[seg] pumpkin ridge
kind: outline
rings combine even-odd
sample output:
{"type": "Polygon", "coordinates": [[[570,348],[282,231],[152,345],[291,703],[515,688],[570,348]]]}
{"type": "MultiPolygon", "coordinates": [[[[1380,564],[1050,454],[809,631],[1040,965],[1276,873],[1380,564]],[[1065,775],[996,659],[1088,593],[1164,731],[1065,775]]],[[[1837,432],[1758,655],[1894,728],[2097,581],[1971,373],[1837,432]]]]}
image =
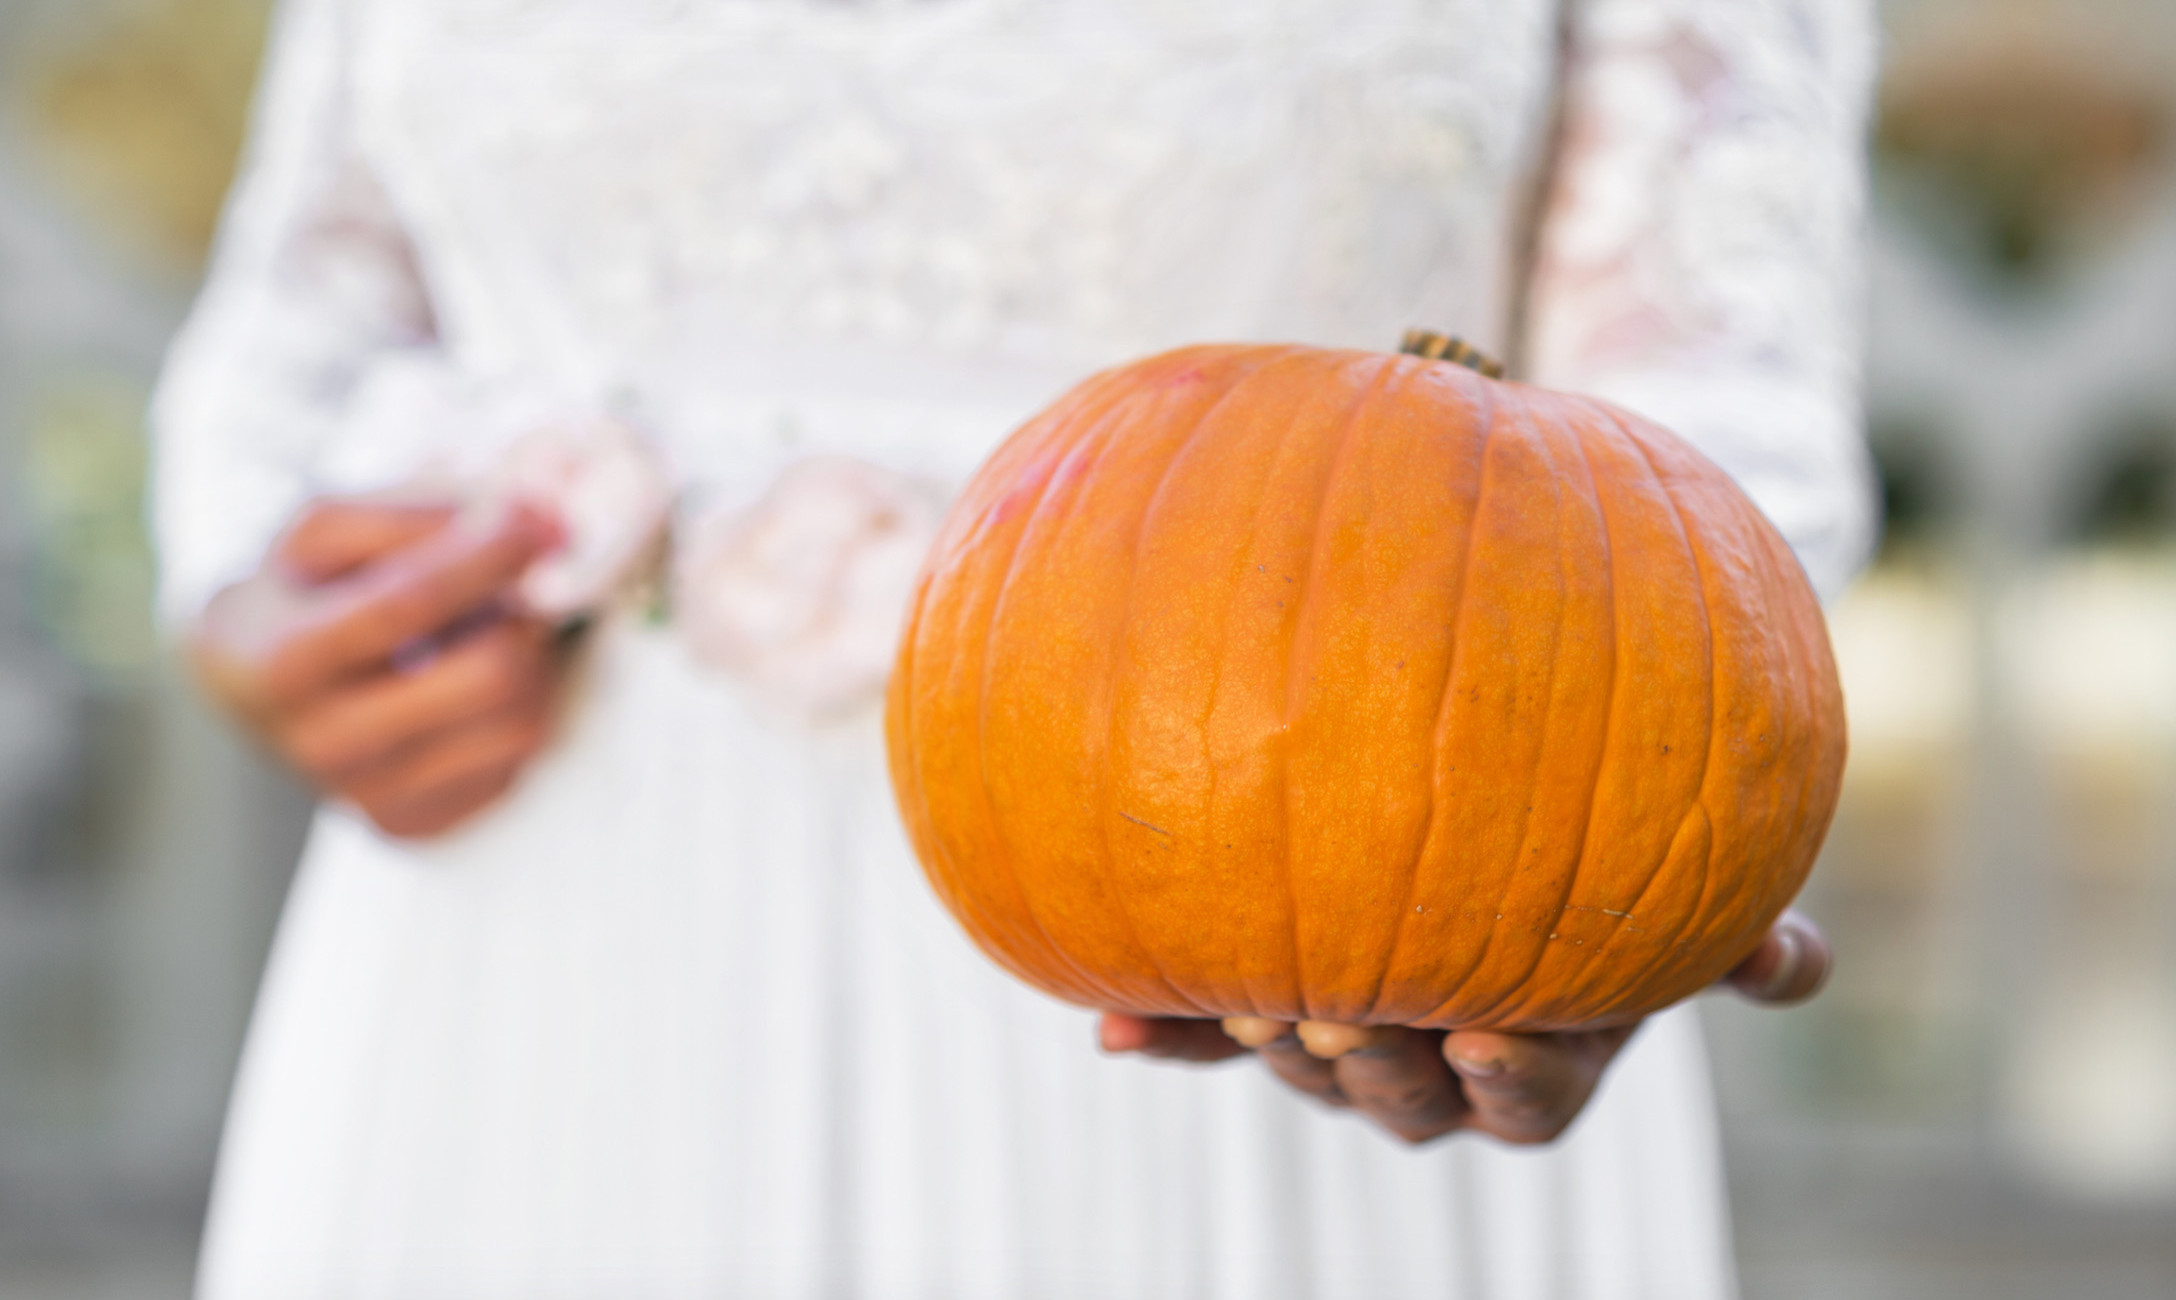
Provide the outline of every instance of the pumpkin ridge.
{"type": "MultiPolygon", "coordinates": [[[[1375,375],[1350,404],[1337,435],[1337,447],[1324,471],[1321,491],[1316,502],[1313,529],[1308,546],[1304,585],[1294,598],[1291,653],[1287,656],[1282,725],[1288,737],[1293,720],[1295,689],[1300,676],[1300,631],[1309,625],[1310,605],[1321,585],[1318,572],[1326,549],[1322,538],[1330,523],[1325,507],[1350,454],[1362,411],[1400,366],[1397,356],[1378,357],[1375,375]]],[[[1284,875],[1292,906],[1292,929],[1295,979],[1300,991],[1300,1008],[1306,1019],[1314,1018],[1307,993],[1305,951],[1300,930],[1302,911],[1299,905],[1299,891],[1292,867],[1290,746],[1280,750],[1279,781],[1286,835],[1280,837],[1286,856],[1284,875]]]]}
{"type": "MultiPolygon", "coordinates": [[[[1707,766],[1713,751],[1713,734],[1715,722],[1712,626],[1709,617],[1704,585],[1696,580],[1695,589],[1700,598],[1701,624],[1707,635],[1710,720],[1707,739],[1703,744],[1700,778],[1692,785],[1693,799],[1669,839],[1663,843],[1659,855],[1631,901],[1622,910],[1622,916],[1612,916],[1613,931],[1590,948],[1584,961],[1565,973],[1560,983],[1577,997],[1595,967],[1618,953],[1617,941],[1628,931],[1631,921],[1655,880],[1667,869],[1671,853],[1695,807],[1708,817],[1698,798],[1707,778],[1707,766]]],[[[1688,533],[1688,523],[1639,442],[1613,410],[1590,404],[1594,409],[1605,415],[1623,443],[1634,450],[1658,493],[1669,506],[1670,513],[1685,544],[1687,558],[1694,566],[1696,578],[1700,576],[1698,557],[1688,533]]],[[[1522,1011],[1531,1010],[1531,996],[1522,1011]]],[[[1605,531],[1609,512],[1604,505],[1605,531]]],[[[1612,550],[1613,585],[1616,577],[1612,550]]]]}
{"type": "MultiPolygon", "coordinates": [[[[999,598],[992,600],[992,616],[984,625],[976,707],[976,725],[973,733],[976,779],[982,814],[989,827],[990,839],[998,848],[1008,876],[1012,879],[1021,915],[1011,919],[1006,937],[1016,942],[1029,938],[1029,947],[1038,949],[1061,969],[1077,973],[1081,988],[1091,996],[1110,997],[1111,988],[1064,952],[1037,913],[995,810],[997,801],[988,781],[986,719],[987,685],[996,620],[994,616],[1004,589],[1001,582],[999,598]],[[1032,943],[1031,934],[1042,936],[1040,945],[1032,943]]],[[[1054,466],[1037,495],[1037,508],[1064,470],[1069,456],[1054,466]]],[[[1008,575],[1017,561],[1032,510],[1004,563],[1008,575]]],[[[1038,981],[1050,979],[1047,968],[1036,970],[1038,981]]],[[[990,946],[1001,947],[997,935],[991,935],[990,946]]]]}
{"type": "MultiPolygon", "coordinates": [[[[1034,982],[1050,977],[994,939],[1001,929],[1014,939],[1027,937],[1016,920],[1000,926],[991,909],[974,905],[952,877],[957,874],[951,855],[933,829],[935,819],[919,764],[893,762],[895,772],[902,773],[907,788],[900,801],[907,806],[910,839],[944,864],[944,871],[929,870],[924,873],[944,905],[975,922],[967,927],[976,945],[1017,976],[1034,982]]],[[[887,712],[887,741],[896,739],[890,734],[896,718],[898,747],[910,753],[915,745],[914,673],[915,669],[914,636],[904,638],[894,669],[894,687],[898,698],[887,712]]],[[[1079,979],[1058,979],[1068,993],[1087,1001],[1099,992],[1099,985],[1066,958],[1044,932],[1043,951],[1074,971],[1079,979]]],[[[910,607],[917,626],[935,578],[925,576],[910,607]]],[[[1029,913],[1030,924],[1042,929],[1029,913]]]]}
{"type": "MultiPolygon", "coordinates": [[[[1822,682],[1836,680],[1833,659],[1826,628],[1825,615],[1817,601],[1808,609],[1796,609],[1793,620],[1800,634],[1793,641],[1806,719],[1831,717],[1823,706],[1825,693],[1820,689],[1822,682]],[[1827,660],[1827,674],[1810,671],[1809,660],[1827,660]]],[[[1840,755],[1834,777],[1826,779],[1818,764],[1810,765],[1800,788],[1799,820],[1803,821],[1806,808],[1822,803],[1815,793],[1830,780],[1839,781],[1844,762],[1840,755]]],[[[1805,873],[1809,873],[1826,835],[1826,828],[1813,845],[1794,888],[1802,887],[1805,873]]],[[[1769,539],[1771,555],[1779,549],[1795,565],[1798,558],[1778,533],[1769,539]]],[[[1821,748],[1818,735],[1807,736],[1808,748],[1817,755],[1821,748]]],[[[1842,746],[1848,747],[1848,731],[1840,725],[1835,732],[1842,746]]],[[[1796,570],[1811,586],[1801,563],[1796,570]]]]}
{"type": "MultiPolygon", "coordinates": [[[[1636,915],[1657,882],[1669,868],[1671,855],[1696,811],[1711,825],[1708,859],[1712,864],[1714,821],[1701,801],[1713,755],[1718,713],[1716,698],[1712,613],[1707,600],[1704,569],[1690,534],[1690,524],[1643,444],[1615,408],[1599,403],[1589,403],[1593,410],[1606,416],[1643,465],[1662,500],[1667,504],[1697,578],[1692,588],[1699,602],[1699,622],[1705,634],[1710,720],[1703,743],[1701,772],[1692,786],[1693,795],[1649,873],[1619,919],[1613,936],[1597,944],[1590,965],[1604,957],[1614,957],[1622,948],[1617,941],[1629,932],[1629,920],[1636,915]]],[[[1622,994],[1605,1005],[1605,1015],[1636,1000],[1622,994]]],[[[1673,934],[1663,951],[1679,937],[1673,934]]]]}
{"type": "Polygon", "coordinates": [[[1013,879],[1029,923],[1061,965],[1079,975],[1086,987],[1119,1004],[1126,1001],[1111,984],[1093,974],[1058,942],[1035,907],[1033,895],[1021,875],[1014,847],[995,813],[996,797],[990,788],[987,763],[992,652],[1026,542],[1057,484],[1064,481],[1071,465],[1097,457],[1108,443],[1110,428],[1133,398],[1123,391],[1089,421],[1089,429],[1055,465],[1022,522],[982,631],[983,648],[976,703],[976,770],[993,840],[1001,846],[1008,873],[1013,879]]]}
{"type": "MultiPolygon", "coordinates": [[[[1523,862],[1533,835],[1536,790],[1530,786],[1517,847],[1512,859],[1515,868],[1506,880],[1492,912],[1502,914],[1504,901],[1522,882],[1523,862]]],[[[1544,940],[1516,982],[1505,981],[1503,990],[1493,999],[1463,1018],[1463,1023],[1476,1024],[1485,1022],[1505,1001],[1512,997],[1546,957],[1548,940],[1544,940]]],[[[1556,696],[1556,684],[1562,665],[1563,628],[1561,616],[1553,632],[1548,675],[1544,691],[1553,706],[1556,696]]],[[[1546,454],[1549,449],[1549,440],[1539,432],[1532,405],[1522,399],[1519,412],[1535,435],[1535,442],[1546,454]]],[[[1484,966],[1498,927],[1493,925],[1482,945],[1472,970],[1477,974],[1484,966]]],[[[1537,781],[1548,760],[1546,740],[1547,722],[1545,718],[1543,743],[1538,750],[1533,780],[1537,781]]],[[[1558,499],[1565,495],[1561,474],[1551,474],[1551,483],[1558,499]]],[[[1557,563],[1561,572],[1564,561],[1560,547],[1557,556],[1557,563]]],[[[1585,829],[1583,825],[1580,838],[1583,850],[1585,829]]],[[[1553,468],[1557,458],[1549,456],[1553,468]]],[[[1612,644],[1613,665],[1616,650],[1612,644]]],[[[1564,608],[1571,608],[1568,598],[1564,608]]],[[[1611,627],[1614,632],[1614,610],[1611,627]]]]}
{"type": "Polygon", "coordinates": [[[1438,825],[1438,771],[1449,705],[1450,686],[1458,667],[1467,606],[1466,593],[1471,573],[1474,547],[1488,486],[1485,470],[1488,451],[1494,435],[1498,404],[1494,390],[1488,382],[1466,385],[1480,400],[1483,434],[1474,458],[1481,471],[1476,477],[1475,498],[1466,527],[1458,581],[1452,597],[1451,647],[1437,691],[1431,731],[1431,760],[1427,784],[1427,810],[1409,874],[1390,948],[1383,961],[1367,1013],[1358,1023],[1375,1024],[1390,976],[1394,972],[1409,929],[1407,918],[1420,884],[1420,874],[1438,825]]]}
{"type": "MultiPolygon", "coordinates": [[[[1613,739],[1617,732],[1624,656],[1619,645],[1623,598],[1609,514],[1582,434],[1575,430],[1570,439],[1586,472],[1608,567],[1610,590],[1609,648],[1611,661],[1610,678],[1603,710],[1603,731],[1588,794],[1586,813],[1571,861],[1573,865],[1558,906],[1558,924],[1577,892],[1581,873],[1590,865],[1586,856],[1613,739]]],[[[1483,1016],[1501,1012],[1513,1020],[1529,1014],[1536,992],[1528,986],[1550,952],[1546,945],[1538,951],[1532,966],[1509,988],[1520,993],[1507,1010],[1501,1006],[1511,995],[1484,1009],[1483,1016]]],[[[1599,950],[1597,943],[1555,986],[1577,991],[1579,981],[1591,968],[1599,950]]]]}
{"type": "MultiPolygon", "coordinates": [[[[1700,946],[1731,919],[1728,910],[1711,904],[1714,892],[1722,883],[1714,871],[1715,846],[1712,840],[1697,905],[1686,925],[1674,941],[1669,955],[1657,964],[1644,985],[1646,989],[1669,988],[1683,981],[1686,967],[1701,956],[1700,946]]],[[[1743,822],[1739,826],[1740,857],[1746,856],[1743,822]]],[[[1704,805],[1708,796],[1704,778],[1701,796],[1704,805]]],[[[1699,542],[1695,541],[1695,555],[1699,554],[1699,542]]],[[[1709,813],[1711,824],[1716,819],[1709,813]]],[[[1703,773],[1705,779],[1713,773],[1703,773]]]]}
{"type": "MultiPolygon", "coordinates": [[[[1605,1014],[1643,1004],[1650,989],[1674,977],[1687,934],[1697,929],[1714,877],[1714,863],[1720,824],[1706,806],[1707,788],[1712,776],[1722,714],[1715,644],[1714,610],[1708,594],[1710,574],[1690,520],[1643,440],[1627,425],[1616,408],[1596,404],[1620,430],[1648,468],[1677,521],[1699,580],[1696,585],[1706,637],[1710,719],[1699,781],[1695,785],[1695,798],[1682,816],[1678,833],[1697,808],[1710,827],[1707,851],[1703,856],[1701,883],[1690,912],[1660,948],[1654,971],[1605,1005],[1605,1014]]],[[[1667,853],[1626,912],[1635,914],[1655,883],[1669,867],[1667,853]]]]}
{"type": "MultiPolygon", "coordinates": [[[[894,763],[894,771],[901,774],[912,802],[909,828],[918,844],[926,843],[928,852],[943,868],[924,871],[941,899],[950,906],[958,898],[963,916],[988,929],[996,929],[983,909],[969,904],[954,877],[958,871],[935,828],[936,818],[919,762],[894,763]]],[[[914,651],[931,590],[937,582],[934,572],[927,572],[918,585],[909,613],[911,634],[904,637],[894,668],[892,691],[896,701],[887,719],[888,740],[896,726],[898,747],[910,754],[916,751],[916,711],[913,703],[917,657],[914,651]]],[[[976,925],[968,927],[978,946],[993,950],[1001,946],[976,934],[976,925]]],[[[1007,968],[1018,972],[1025,964],[1008,955],[1001,958],[1007,968]]],[[[1086,981],[1078,991],[1093,992],[1094,984],[1086,981]]]]}
{"type": "MultiPolygon", "coordinates": [[[[1223,688],[1225,656],[1220,655],[1203,714],[1198,724],[1204,733],[1204,750],[1208,750],[1206,733],[1223,688]]],[[[1250,515],[1249,546],[1259,538],[1264,510],[1267,506],[1274,478],[1266,475],[1250,515]]],[[[1294,977],[1289,1005],[1296,1005],[1302,1000],[1301,985],[1296,974],[1299,962],[1296,926],[1296,896],[1287,879],[1286,898],[1295,918],[1292,951],[1294,977]]],[[[1278,1013],[1279,1000],[1271,999],[1267,1012],[1250,975],[1246,978],[1249,1015],[1274,1019],[1278,1013]]],[[[1219,768],[1213,760],[1206,764],[1208,785],[1206,803],[1213,811],[1219,782],[1219,768]]],[[[1297,418],[1288,419],[1271,460],[1281,459],[1298,424],[1297,418]]],[[[1241,551],[1234,555],[1233,567],[1243,573],[1250,551],[1241,551]]],[[[1229,647],[1232,621],[1227,613],[1224,623],[1224,645],[1229,647]]],[[[1289,352],[1279,360],[1291,359],[1289,352]]]]}
{"type": "MultiPolygon", "coordinates": [[[[1799,705],[1798,716],[1813,717],[1818,710],[1810,692],[1810,675],[1803,670],[1805,641],[1794,617],[1789,636],[1781,640],[1788,651],[1786,667],[1797,689],[1795,695],[1799,705]]],[[[1795,826],[1803,820],[1803,811],[1807,801],[1805,795],[1819,778],[1820,772],[1817,764],[1806,764],[1800,782],[1794,789],[1788,825],[1795,826]]],[[[1763,571],[1764,588],[1773,588],[1776,577],[1775,573],[1763,571]]],[[[1783,864],[1794,870],[1799,866],[1795,859],[1783,864]]],[[[1796,836],[1786,834],[1778,838],[1788,842],[1795,840],[1796,836]]],[[[1760,540],[1764,550],[1771,550],[1764,535],[1760,540]]],[[[1760,894],[1765,895],[1770,891],[1764,884],[1760,894]]]]}
{"type": "MultiPolygon", "coordinates": [[[[1695,956],[1705,946],[1711,946],[1717,933],[1725,929],[1732,919],[1730,911],[1719,909],[1694,931],[1689,941],[1679,946],[1681,952],[1689,947],[1695,956]]],[[[1804,642],[1797,634],[1795,626],[1792,635],[1778,639],[1778,644],[1789,648],[1789,674],[1796,679],[1802,701],[1810,704],[1808,675],[1802,671],[1804,642]]],[[[1756,538],[1763,550],[1774,551],[1772,529],[1764,518],[1756,515],[1756,538]]],[[[1792,860],[1787,865],[1801,880],[1819,846],[1817,839],[1803,852],[1802,860],[1792,860]]],[[[1656,971],[1656,980],[1668,976],[1674,980],[1682,979],[1681,971],[1689,964],[1682,958],[1656,971]]],[[[1799,791],[1807,790],[1819,779],[1818,768],[1808,764],[1799,791]]],[[[1762,567],[1759,572],[1764,592],[1772,587],[1776,579],[1776,569],[1762,567]]],[[[1789,843],[1800,837],[1785,834],[1771,837],[1789,843]]],[[[1791,822],[1796,823],[1799,819],[1795,811],[1791,822]]],[[[1779,724],[1790,715],[1786,711],[1779,724]]],[[[1794,801],[1802,806],[1803,800],[1794,801]]]]}
{"type": "MultiPolygon", "coordinates": [[[[1520,882],[1520,860],[1524,857],[1531,830],[1531,794],[1529,790],[1527,810],[1522,816],[1519,837],[1510,860],[1511,868],[1494,903],[1487,910],[1494,917],[1463,974],[1446,997],[1417,1024],[1441,1027],[1438,1022],[1464,995],[1467,987],[1483,969],[1495,938],[1505,923],[1502,909],[1505,901],[1520,882]]],[[[1484,447],[1493,446],[1499,419],[1505,417],[1501,406],[1492,405],[1490,422],[1484,436],[1484,447]]],[[[1553,698],[1557,656],[1552,651],[1548,682],[1549,693],[1553,698]]],[[[1489,477],[1484,459],[1480,495],[1485,498],[1489,477]]],[[[1477,1023],[1474,1016],[1461,1017],[1461,1024],[1477,1023]]],[[[1507,418],[1515,419],[1526,409],[1522,401],[1519,410],[1507,418]]],[[[1541,760],[1537,757],[1536,768],[1538,774],[1541,760]]],[[[1463,621],[1464,601],[1459,615],[1463,621]]]]}
{"type": "MultiPolygon", "coordinates": [[[[1114,656],[1122,655],[1132,626],[1135,594],[1142,555],[1150,534],[1150,524],[1186,452],[1217,410],[1229,403],[1245,384],[1291,352],[1282,348],[1271,359],[1263,358],[1233,379],[1215,400],[1193,417],[1189,429],[1168,454],[1155,485],[1144,504],[1129,553],[1124,612],[1111,640],[1114,656]]],[[[1104,882],[1113,899],[1113,909],[1124,925],[1133,945],[1175,997],[1210,1019],[1219,1018],[1220,1013],[1202,1005],[1197,999],[1179,988],[1160,959],[1144,939],[1109,871],[1112,855],[1108,826],[1116,809],[1108,782],[1100,790],[1102,814],[1098,819],[1103,844],[1104,882]]],[[[1119,715],[1115,680],[1104,720],[1104,753],[1110,753],[1116,740],[1119,715]]],[[[1112,677],[1120,675],[1115,663],[1112,677]]]]}
{"type": "Polygon", "coordinates": [[[1631,1008],[1635,1014],[1644,1014],[1643,1009],[1653,1004],[1652,989],[1667,986],[1675,980],[1679,956],[1691,941],[1686,935],[1698,926],[1701,905],[1705,902],[1714,873],[1720,822],[1708,808],[1704,790],[1691,804],[1682,824],[1689,824],[1695,812],[1707,830],[1707,841],[1701,862],[1701,887],[1687,919],[1658,952],[1651,971],[1640,980],[1607,1002],[1595,1019],[1606,1022],[1631,1008]]]}
{"type": "MultiPolygon", "coordinates": [[[[1822,687],[1838,680],[1824,612],[1817,601],[1794,612],[1800,635],[1795,643],[1800,654],[1801,679],[1807,707],[1804,717],[1834,722],[1836,757],[1831,767],[1811,766],[1801,787],[1800,822],[1805,821],[1808,808],[1833,807],[1843,771],[1847,763],[1849,738],[1842,714],[1839,685],[1837,699],[1822,687]]],[[[1826,826],[1805,853],[1792,889],[1801,889],[1826,838],[1826,826]]],[[[1796,565],[1797,557],[1778,532],[1769,539],[1771,555],[1778,549],[1796,565]]],[[[1808,734],[1808,749],[1817,756],[1823,749],[1819,734],[1808,734]]],[[[1805,571],[1800,564],[1796,570],[1804,579],[1805,571]]]]}
{"type": "MultiPolygon", "coordinates": [[[[1110,912],[1124,928],[1133,951],[1143,959],[1167,992],[1177,1001],[1198,1012],[1205,1012],[1198,1002],[1177,988],[1162,964],[1141,940],[1139,930],[1109,872],[1110,848],[1108,826],[1111,811],[1109,793],[1105,787],[1099,800],[1098,835],[1105,847],[1101,857],[1104,864],[1101,883],[1108,898],[1110,912]]],[[[1082,477],[1091,480],[1105,456],[1119,439],[1106,427],[1098,430],[1099,440],[1082,477]]],[[[1114,702],[1104,724],[1104,751],[1109,752],[1115,711],[1115,684],[1113,688],[1114,702]]],[[[1111,423],[1120,423],[1120,414],[1136,400],[1130,397],[1118,403],[1111,414],[1111,423]]],[[[1127,597],[1122,604],[1130,623],[1131,600],[1134,578],[1130,568],[1127,581],[1127,597]]],[[[1140,539],[1137,535],[1130,563],[1134,569],[1138,567],[1140,539]]],[[[1123,623],[1112,641],[1114,648],[1123,646],[1125,627],[1123,623]]],[[[1167,479],[1172,462],[1167,462],[1157,490],[1161,491],[1167,479]]],[[[1135,999],[1121,997],[1116,1000],[1118,1005],[1137,1004],[1135,999]]],[[[1229,389],[1218,397],[1209,409],[1221,404],[1228,395],[1229,389]]],[[[1193,434],[1190,430],[1187,436],[1189,442],[1193,434]]],[[[992,623],[993,631],[997,621],[994,617],[992,623]]],[[[986,708],[988,696],[986,692],[984,698],[986,708]]],[[[1109,675],[1116,675],[1115,666],[1109,675]]],[[[1052,525],[1063,528],[1063,523],[1052,525]]],[[[1012,575],[1008,574],[1008,586],[1012,575]]],[[[1198,429],[1198,420],[1193,428],[1198,429]]]]}
{"type": "MultiPolygon", "coordinates": [[[[1494,445],[1503,411],[1491,393],[1479,454],[1479,471],[1473,515],[1469,530],[1469,552],[1462,565],[1460,600],[1454,620],[1454,640],[1445,679],[1445,690],[1434,737],[1439,762],[1453,702],[1449,688],[1456,678],[1465,647],[1464,627],[1470,602],[1466,598],[1466,588],[1471,577],[1472,548],[1477,546],[1479,529],[1493,476],[1489,472],[1489,453],[1494,445]]],[[[1500,918],[1490,924],[1469,964],[1442,1000],[1415,1024],[1432,1027],[1463,996],[1466,988],[1480,968],[1497,927],[1501,924],[1500,918]]],[[[1431,825],[1420,850],[1421,860],[1426,860],[1435,829],[1434,819],[1437,807],[1434,775],[1432,770],[1430,793],[1431,825]]]]}

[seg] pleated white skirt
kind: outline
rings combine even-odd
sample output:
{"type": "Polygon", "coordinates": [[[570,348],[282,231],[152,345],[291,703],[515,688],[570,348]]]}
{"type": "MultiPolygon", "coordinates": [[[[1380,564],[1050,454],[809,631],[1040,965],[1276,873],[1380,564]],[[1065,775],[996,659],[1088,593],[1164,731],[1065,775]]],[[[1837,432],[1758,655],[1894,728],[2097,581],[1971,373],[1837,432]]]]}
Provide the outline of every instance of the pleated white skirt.
{"type": "Polygon", "coordinates": [[[1694,1016],[1681,1008],[1645,1026],[1569,1137],[1539,1153],[1457,1138],[1415,1151],[1289,1095],[1252,1061],[1192,1068],[1099,1057],[1090,1016],[1017,986],[976,954],[932,899],[894,821],[874,712],[817,731],[765,718],[656,631],[615,625],[602,634],[569,736],[509,803],[454,839],[420,847],[387,843],[337,812],[322,816],[295,887],[255,1016],[221,1156],[201,1274],[204,1300],[524,1300],[754,1297],[782,1300],[1275,1300],[1279,1297],[1717,1300],[1734,1292],[1710,1096],[1694,1016]]]}

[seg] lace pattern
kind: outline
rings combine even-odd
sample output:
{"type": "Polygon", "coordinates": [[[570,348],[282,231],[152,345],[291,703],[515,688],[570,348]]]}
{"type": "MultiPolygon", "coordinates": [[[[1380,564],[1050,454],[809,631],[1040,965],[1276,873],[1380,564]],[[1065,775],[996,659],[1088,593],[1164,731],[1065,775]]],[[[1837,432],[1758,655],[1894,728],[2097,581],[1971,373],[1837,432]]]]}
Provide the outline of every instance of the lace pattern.
{"type": "Polygon", "coordinates": [[[1575,12],[1563,152],[1536,270],[1531,356],[1537,381],[1612,398],[1682,433],[1733,474],[1791,540],[1818,587],[1832,594],[1862,561],[1873,532],[1871,478],[1858,419],[1863,129],[1874,41],[1865,6],[1795,0],[1591,0],[1575,12]]]}

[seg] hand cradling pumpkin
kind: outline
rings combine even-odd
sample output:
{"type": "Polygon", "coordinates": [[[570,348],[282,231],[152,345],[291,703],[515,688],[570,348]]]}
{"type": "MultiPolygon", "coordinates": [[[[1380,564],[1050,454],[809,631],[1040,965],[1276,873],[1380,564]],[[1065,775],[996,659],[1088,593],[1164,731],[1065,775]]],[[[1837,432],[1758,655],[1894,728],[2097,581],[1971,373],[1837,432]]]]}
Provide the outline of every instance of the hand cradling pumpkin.
{"type": "Polygon", "coordinates": [[[1818,605],[1789,548],[1726,476],[1666,430],[1603,403],[1492,380],[1448,361],[1301,347],[1204,346],[1158,356],[1096,376],[1012,436],[958,501],[930,556],[892,683],[888,722],[895,787],[918,853],[943,900],[983,950],[1024,980],[1067,1000],[1128,1016],[1575,1034],[1624,1027],[1711,984],[1753,953],[1804,879],[1834,809],[1845,749],[1840,693],[1818,605]]]}
{"type": "MultiPolygon", "coordinates": [[[[1553,1141],[1577,1118],[1612,1059],[1632,1036],[1636,1024],[1534,1034],[1481,1030],[1435,1031],[1396,1026],[1363,1027],[1322,1022],[1287,1023],[1238,1016],[1219,1022],[1179,1018],[1150,1019],[1106,1012],[1098,1029],[1104,1050],[1170,1060],[1212,1063],[1253,1051],[1289,1086],[1334,1108],[1357,1110],[1403,1141],[1420,1144],[1453,1132],[1474,1132],[1522,1145],[1553,1141]]],[[[1831,961],[1826,940],[1807,918],[1787,912],[1725,982],[1757,1004],[1786,1005],[1813,996],[1825,980],[1831,961]]]]}

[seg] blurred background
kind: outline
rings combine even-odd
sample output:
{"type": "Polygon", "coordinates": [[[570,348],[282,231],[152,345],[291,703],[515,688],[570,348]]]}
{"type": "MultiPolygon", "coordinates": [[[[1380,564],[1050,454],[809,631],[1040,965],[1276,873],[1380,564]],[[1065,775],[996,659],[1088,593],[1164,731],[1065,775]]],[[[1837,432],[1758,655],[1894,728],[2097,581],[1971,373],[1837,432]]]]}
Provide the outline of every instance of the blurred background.
{"type": "MultiPolygon", "coordinates": [[[[1890,519],[1880,559],[1831,613],[1849,696],[1854,750],[1843,807],[1808,902],[1842,950],[1841,976],[1820,1003],[1782,1016],[1710,1004],[1748,1300],[2176,1297],[2176,7],[2165,0],[1889,0],[1876,170],[1869,417],[1890,519]]],[[[144,402],[164,345],[191,295],[245,123],[267,0],[0,0],[0,1300],[184,1297],[226,1086],[307,806],[197,706],[149,619],[152,570],[141,519],[144,402]]]]}

